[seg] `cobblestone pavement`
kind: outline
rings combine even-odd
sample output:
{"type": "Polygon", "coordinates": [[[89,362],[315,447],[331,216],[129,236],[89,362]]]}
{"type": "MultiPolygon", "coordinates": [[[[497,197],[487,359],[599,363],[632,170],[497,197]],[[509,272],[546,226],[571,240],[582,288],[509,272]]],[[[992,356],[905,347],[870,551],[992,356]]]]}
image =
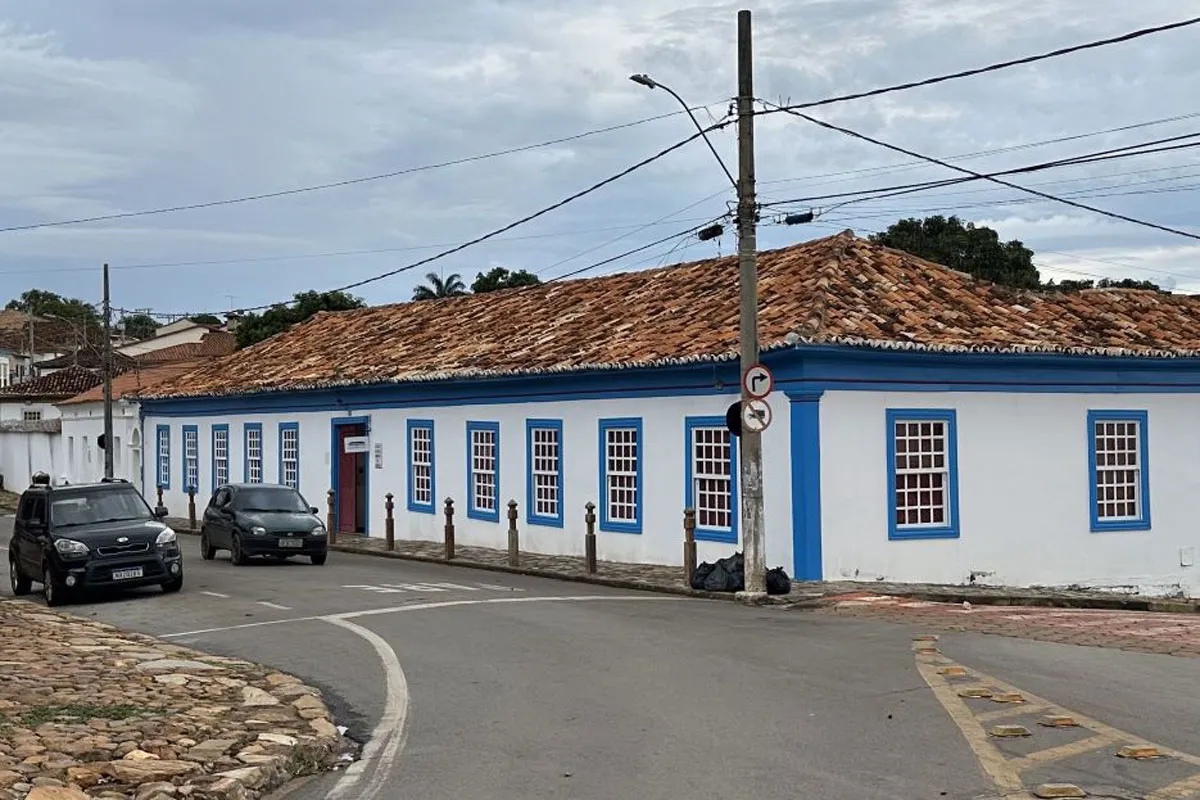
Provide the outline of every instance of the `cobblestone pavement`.
{"type": "Polygon", "coordinates": [[[944,631],[970,631],[1069,644],[1115,648],[1141,652],[1200,658],[1200,616],[1191,614],[1006,606],[980,606],[967,603],[949,604],[858,592],[822,600],[824,612],[840,616],[865,617],[918,625],[925,629],[944,631]]]}
{"type": "Polygon", "coordinates": [[[294,678],[248,662],[213,656],[137,634],[125,633],[109,625],[53,612],[26,601],[2,600],[0,608],[0,764],[0,799],[5,800],[109,800],[168,800],[186,797],[198,800],[246,800],[274,788],[295,775],[322,770],[338,755],[341,737],[317,691],[294,678]]]}

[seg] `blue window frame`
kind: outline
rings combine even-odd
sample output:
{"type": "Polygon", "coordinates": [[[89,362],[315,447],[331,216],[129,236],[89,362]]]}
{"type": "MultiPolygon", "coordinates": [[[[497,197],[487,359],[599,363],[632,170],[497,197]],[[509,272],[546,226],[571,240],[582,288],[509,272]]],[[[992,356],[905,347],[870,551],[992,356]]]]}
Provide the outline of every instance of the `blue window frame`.
{"type": "Polygon", "coordinates": [[[407,423],[406,445],[408,478],[407,483],[407,507],[410,512],[435,514],[436,483],[435,478],[435,428],[433,420],[423,420],[409,419],[407,423]]]}
{"type": "Polygon", "coordinates": [[[212,425],[211,432],[212,436],[211,467],[212,489],[214,493],[219,486],[227,484],[231,481],[230,464],[230,451],[229,428],[228,424],[212,425]]]}
{"type": "Polygon", "coordinates": [[[601,507],[600,530],[609,532],[641,534],[643,529],[643,427],[641,418],[620,418],[599,420],[599,462],[601,507]]]}
{"type": "Polygon", "coordinates": [[[958,538],[960,534],[957,463],[956,411],[942,409],[887,409],[887,425],[888,539],[958,538]]]}
{"type": "Polygon", "coordinates": [[[526,424],[526,499],[527,517],[530,524],[562,528],[564,524],[563,471],[563,427],[561,419],[527,419],[526,424]]]}
{"type": "Polygon", "coordinates": [[[246,423],[243,427],[244,449],[244,467],[243,478],[246,483],[264,483],[264,468],[262,428],[262,423],[246,423]]]}
{"type": "Polygon", "coordinates": [[[1088,410],[1088,430],[1090,522],[1092,532],[1147,530],[1151,528],[1148,447],[1148,413],[1143,410],[1088,410]]]}
{"type": "Polygon", "coordinates": [[[157,469],[156,486],[165,490],[169,490],[171,469],[170,462],[170,427],[166,425],[157,425],[156,430],[156,465],[157,469]]]}
{"type": "Polygon", "coordinates": [[[468,518],[495,522],[500,520],[499,488],[500,484],[500,437],[499,424],[495,422],[467,421],[467,474],[468,518]]]}
{"type": "Polygon", "coordinates": [[[279,484],[299,490],[300,464],[300,451],[299,422],[285,422],[279,424],[279,484]]]}
{"type": "Polygon", "coordinates": [[[183,451],[181,460],[182,472],[181,489],[185,492],[192,490],[198,492],[199,486],[199,448],[198,427],[194,425],[184,425],[182,429],[182,447],[183,451]]]}
{"type": "Polygon", "coordinates": [[[696,522],[695,539],[736,544],[738,540],[737,468],[737,441],[725,424],[725,417],[685,417],[685,507],[694,509],[696,522]]]}

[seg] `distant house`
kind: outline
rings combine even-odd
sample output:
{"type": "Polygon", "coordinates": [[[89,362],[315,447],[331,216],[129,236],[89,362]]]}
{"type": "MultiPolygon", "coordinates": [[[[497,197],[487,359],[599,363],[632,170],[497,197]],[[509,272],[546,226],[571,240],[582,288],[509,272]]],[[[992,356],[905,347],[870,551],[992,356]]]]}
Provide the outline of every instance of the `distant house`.
{"type": "Polygon", "coordinates": [[[81,347],[81,330],[70,321],[36,316],[13,310],[0,310],[0,390],[37,376],[34,367],[63,354],[73,352],[81,347]]]}
{"type": "Polygon", "coordinates": [[[45,471],[57,480],[63,475],[66,465],[62,447],[60,411],[56,404],[98,385],[101,381],[99,374],[81,367],[70,367],[51,374],[0,389],[0,470],[5,486],[19,490],[27,485],[34,472],[45,471]]]}
{"type": "MultiPolygon", "coordinates": [[[[773,420],[763,436],[767,560],[803,578],[1135,587],[1143,592],[1200,594],[1200,422],[1200,298],[1122,289],[1046,294],[1006,289],[846,234],[760,254],[759,318],[762,361],[774,371],[773,420]]],[[[296,485],[317,506],[333,490],[335,526],[342,532],[382,536],[385,492],[395,495],[399,537],[438,540],[444,499],[454,499],[459,543],[504,547],[508,501],[518,501],[522,548],[552,554],[582,554],[584,503],[596,503],[601,559],[679,564],[684,507],[695,509],[702,560],[741,549],[738,442],[725,427],[725,411],[739,398],[737,259],[722,258],[637,273],[561,282],[491,294],[329,313],[142,392],[145,488],[162,487],[168,507],[184,507],[188,488],[206,497],[223,479],[296,485]]]]}
{"type": "Polygon", "coordinates": [[[210,348],[217,349],[229,348],[226,352],[231,352],[236,346],[236,340],[233,334],[214,326],[200,324],[184,319],[158,328],[154,337],[120,346],[118,353],[139,360],[150,353],[179,345],[192,345],[208,342],[210,348]]]}

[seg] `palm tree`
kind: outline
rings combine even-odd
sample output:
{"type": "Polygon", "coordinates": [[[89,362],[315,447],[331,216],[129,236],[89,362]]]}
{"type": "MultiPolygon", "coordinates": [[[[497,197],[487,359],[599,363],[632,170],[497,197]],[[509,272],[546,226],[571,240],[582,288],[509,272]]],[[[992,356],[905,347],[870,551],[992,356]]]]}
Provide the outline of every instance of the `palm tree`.
{"type": "Polygon", "coordinates": [[[466,286],[462,279],[460,274],[456,273],[450,275],[444,279],[436,273],[430,272],[426,276],[429,285],[418,285],[413,292],[413,300],[418,301],[450,297],[463,296],[467,294],[466,286]]]}

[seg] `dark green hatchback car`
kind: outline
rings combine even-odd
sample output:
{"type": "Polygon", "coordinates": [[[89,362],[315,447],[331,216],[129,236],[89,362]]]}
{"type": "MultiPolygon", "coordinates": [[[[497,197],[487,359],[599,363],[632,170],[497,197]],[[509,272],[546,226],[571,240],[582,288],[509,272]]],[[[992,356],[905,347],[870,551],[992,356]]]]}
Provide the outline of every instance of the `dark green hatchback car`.
{"type": "Polygon", "coordinates": [[[219,549],[230,550],[232,564],[240,566],[253,556],[267,556],[281,561],[293,556],[307,556],[313,564],[323,565],[327,558],[327,531],[318,516],[319,510],[310,506],[297,490],[287,486],[263,484],[229,484],[218,487],[203,514],[200,546],[203,560],[212,560],[219,549]]]}

